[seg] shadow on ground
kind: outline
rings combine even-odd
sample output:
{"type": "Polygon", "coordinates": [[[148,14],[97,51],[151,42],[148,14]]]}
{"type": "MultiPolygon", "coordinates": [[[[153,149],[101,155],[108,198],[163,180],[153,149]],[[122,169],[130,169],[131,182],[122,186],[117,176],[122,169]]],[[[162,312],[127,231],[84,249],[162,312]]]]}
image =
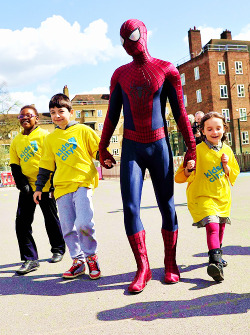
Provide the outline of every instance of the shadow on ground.
{"type": "Polygon", "coordinates": [[[101,312],[97,314],[98,320],[105,321],[118,321],[128,319],[143,321],[152,321],[157,319],[180,318],[184,318],[202,316],[214,316],[246,313],[250,305],[250,294],[222,293],[218,294],[206,296],[190,300],[170,301],[156,301],[131,304],[121,308],[117,308],[101,312]]]}
{"type": "MultiPolygon", "coordinates": [[[[223,255],[250,255],[250,247],[234,246],[225,246],[227,247],[222,247],[223,253],[223,255]]],[[[193,255],[195,257],[208,257],[208,253],[201,253],[193,255]]]]}

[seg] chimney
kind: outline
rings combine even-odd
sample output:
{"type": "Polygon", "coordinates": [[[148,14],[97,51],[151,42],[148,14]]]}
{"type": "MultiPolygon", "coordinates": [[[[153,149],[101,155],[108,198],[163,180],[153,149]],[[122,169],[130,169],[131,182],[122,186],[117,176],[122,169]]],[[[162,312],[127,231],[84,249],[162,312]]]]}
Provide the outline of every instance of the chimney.
{"type": "Polygon", "coordinates": [[[226,30],[222,32],[220,36],[222,38],[220,39],[232,40],[232,38],[231,31],[230,31],[226,29],[226,30]]]}
{"type": "Polygon", "coordinates": [[[194,29],[189,28],[191,29],[188,32],[189,45],[190,57],[193,58],[197,56],[201,52],[202,48],[201,37],[200,30],[197,30],[195,26],[194,29]]]}
{"type": "Polygon", "coordinates": [[[63,94],[64,94],[69,97],[69,91],[67,85],[65,85],[63,89],[63,94]]]}

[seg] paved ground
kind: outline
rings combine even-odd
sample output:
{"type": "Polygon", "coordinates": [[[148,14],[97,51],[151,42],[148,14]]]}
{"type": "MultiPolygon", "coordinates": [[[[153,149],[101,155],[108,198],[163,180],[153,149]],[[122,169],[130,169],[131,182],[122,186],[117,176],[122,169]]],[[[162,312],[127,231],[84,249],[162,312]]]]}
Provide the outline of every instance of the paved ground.
{"type": "Polygon", "coordinates": [[[25,276],[15,276],[15,270],[20,266],[19,253],[14,230],[14,222],[18,193],[15,188],[0,189],[0,212],[1,218],[0,251],[0,290],[1,298],[0,335],[22,335],[115,334],[161,334],[244,335],[249,334],[249,315],[247,311],[249,307],[249,234],[250,208],[249,203],[250,173],[240,175],[233,189],[232,226],[226,227],[224,243],[224,257],[229,264],[225,271],[225,281],[219,284],[212,281],[206,272],[207,254],[205,230],[192,227],[192,221],[186,205],[185,185],[175,185],[175,200],[180,229],[177,252],[177,259],[181,274],[181,282],[173,285],[163,284],[163,244],[160,232],[161,221],[150,180],[146,180],[144,184],[141,215],[147,234],[146,238],[150,263],[153,273],[153,278],[142,293],[135,295],[128,294],[127,289],[129,282],[133,279],[136,267],[124,230],[122,207],[118,180],[102,180],[94,196],[96,226],[99,243],[99,256],[103,277],[97,281],[92,281],[85,275],[72,281],[64,281],[60,275],[72,264],[68,252],[61,263],[51,264],[47,261],[51,255],[40,209],[37,209],[33,227],[40,258],[40,269],[25,276]]]}

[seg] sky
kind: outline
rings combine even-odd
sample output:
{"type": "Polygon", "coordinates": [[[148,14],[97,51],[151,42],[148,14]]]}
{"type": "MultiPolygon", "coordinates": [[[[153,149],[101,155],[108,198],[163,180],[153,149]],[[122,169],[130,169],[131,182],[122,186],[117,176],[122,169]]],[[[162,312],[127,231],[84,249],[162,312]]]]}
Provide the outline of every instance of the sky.
{"type": "Polygon", "coordinates": [[[63,91],[63,87],[67,84],[71,99],[77,94],[98,93],[108,93],[111,77],[116,68],[131,61],[131,57],[127,55],[120,42],[120,27],[126,20],[134,18],[143,21],[148,31],[148,49],[151,56],[171,62],[177,65],[178,61],[189,55],[189,51],[187,34],[189,29],[195,27],[201,31],[202,45],[206,44],[212,38],[220,38],[220,34],[226,29],[231,30],[233,40],[250,40],[250,0],[241,0],[240,5],[233,0],[212,0],[208,1],[184,0],[175,1],[161,0],[156,1],[140,0],[135,1],[99,0],[90,1],[82,0],[0,0],[0,82],[8,91],[12,100],[18,101],[21,106],[28,104],[35,104],[40,113],[48,112],[48,102],[53,95],[63,91]]]}

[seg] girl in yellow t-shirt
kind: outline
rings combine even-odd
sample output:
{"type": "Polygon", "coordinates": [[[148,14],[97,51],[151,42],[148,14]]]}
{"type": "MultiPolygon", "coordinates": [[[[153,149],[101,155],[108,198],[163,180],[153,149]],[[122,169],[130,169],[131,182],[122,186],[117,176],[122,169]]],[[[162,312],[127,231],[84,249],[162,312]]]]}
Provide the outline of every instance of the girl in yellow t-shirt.
{"type": "Polygon", "coordinates": [[[223,269],[228,263],[222,259],[222,251],[221,247],[226,223],[230,224],[231,194],[229,182],[233,185],[240,171],[238,164],[230,147],[224,143],[226,136],[226,124],[223,115],[216,112],[208,112],[201,120],[200,127],[202,134],[203,142],[196,146],[196,158],[197,156],[196,166],[193,160],[188,161],[186,168],[181,165],[177,171],[174,179],[178,183],[188,182],[187,193],[188,208],[194,220],[194,226],[201,227],[206,227],[209,261],[209,265],[207,269],[208,275],[212,277],[215,281],[220,281],[224,280],[223,269]]]}

